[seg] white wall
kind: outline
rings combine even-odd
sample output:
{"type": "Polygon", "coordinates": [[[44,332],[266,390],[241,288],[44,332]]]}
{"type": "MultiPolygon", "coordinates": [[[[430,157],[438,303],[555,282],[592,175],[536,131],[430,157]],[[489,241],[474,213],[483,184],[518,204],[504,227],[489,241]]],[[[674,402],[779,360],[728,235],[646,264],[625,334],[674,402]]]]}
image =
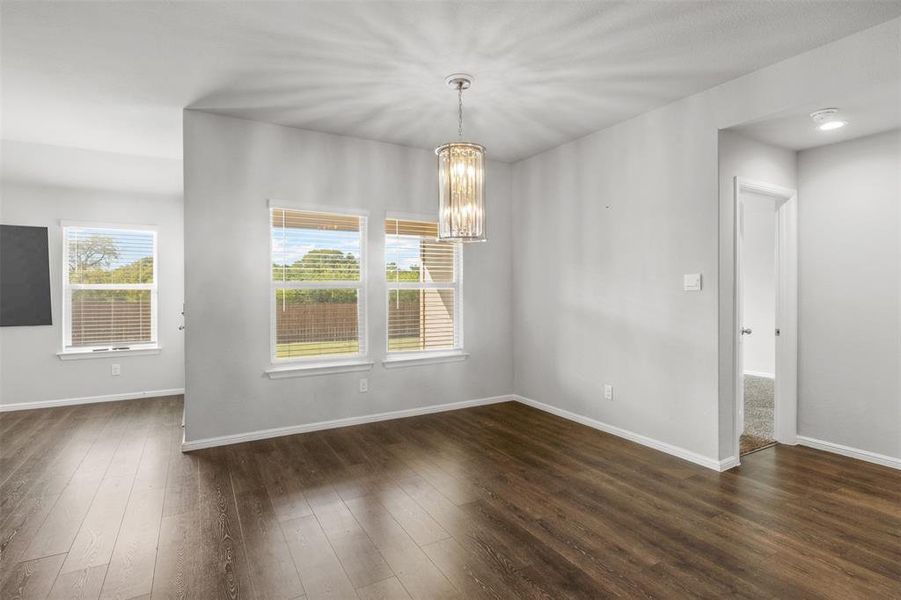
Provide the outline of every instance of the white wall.
{"type": "Polygon", "coordinates": [[[464,338],[468,361],[388,370],[380,365],[385,345],[386,288],[382,274],[385,211],[436,214],[436,159],[431,151],[282,127],[191,111],[185,111],[186,334],[186,437],[189,441],[507,394],[512,391],[511,332],[511,284],[510,169],[506,164],[488,163],[487,200],[489,215],[489,242],[464,247],[464,338]],[[270,381],[263,373],[269,365],[269,234],[267,201],[271,198],[306,204],[369,209],[369,346],[376,363],[372,371],[270,381]],[[369,393],[358,393],[358,378],[369,377],[369,393]]]}
{"type": "Polygon", "coordinates": [[[514,228],[514,387],[518,394],[652,438],[714,461],[728,458],[734,448],[734,397],[731,386],[734,334],[731,327],[732,281],[720,281],[720,267],[732,263],[732,205],[717,198],[717,131],[851,89],[897,80],[901,61],[901,20],[896,19],[517,163],[513,168],[514,228]],[[706,280],[703,292],[681,292],[682,273],[702,272],[706,280]],[[615,400],[603,400],[603,383],[615,385],[615,400]]]}
{"type": "MultiPolygon", "coordinates": [[[[184,369],[183,334],[178,331],[183,294],[183,257],[182,202],[179,195],[143,193],[125,189],[117,191],[40,185],[35,180],[23,181],[4,170],[0,219],[5,224],[44,226],[49,227],[49,241],[51,278],[52,326],[0,328],[0,405],[7,409],[15,409],[7,405],[67,399],[178,390],[184,387],[184,369]],[[159,338],[163,349],[157,356],[124,356],[62,361],[56,355],[62,347],[61,311],[62,263],[61,220],[148,224],[159,226],[159,338]],[[121,376],[112,377],[110,367],[113,362],[121,364],[121,376]]],[[[68,152],[54,148],[44,156],[77,156],[84,161],[86,150],[68,152]]],[[[20,150],[24,144],[3,142],[4,155],[20,150]]],[[[39,146],[28,150],[35,155],[42,154],[39,146]]],[[[54,161],[47,161],[46,169],[54,170],[54,161]]]]}
{"type": "Polygon", "coordinates": [[[742,244],[742,326],[753,331],[743,339],[743,372],[772,377],[775,373],[776,253],[776,207],[774,198],[749,193],[743,195],[742,244]]]}
{"type": "Polygon", "coordinates": [[[800,279],[799,302],[799,435],[901,458],[901,314],[901,235],[901,131],[895,131],[799,152],[799,175],[800,279]]]}
{"type": "Polygon", "coordinates": [[[709,457],[716,456],[716,177],[716,126],[711,122],[706,97],[695,96],[514,165],[514,187],[517,209],[514,213],[515,387],[518,394],[709,457]],[[682,274],[700,272],[706,278],[702,292],[682,292],[682,274]],[[614,401],[604,400],[603,384],[614,385],[614,401]]]}

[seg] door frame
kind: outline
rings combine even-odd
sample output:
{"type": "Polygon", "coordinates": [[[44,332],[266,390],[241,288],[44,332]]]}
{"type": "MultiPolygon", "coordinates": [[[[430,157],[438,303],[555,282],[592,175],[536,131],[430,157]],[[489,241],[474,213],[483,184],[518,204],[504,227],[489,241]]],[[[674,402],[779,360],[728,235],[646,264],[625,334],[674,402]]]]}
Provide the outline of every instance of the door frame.
{"type": "Polygon", "coordinates": [[[776,339],[775,376],[774,436],[777,442],[790,445],[797,445],[798,297],[798,203],[796,190],[737,176],[733,185],[734,208],[734,292],[733,329],[735,337],[733,366],[735,393],[735,425],[734,438],[735,456],[740,460],[740,438],[744,422],[743,343],[741,331],[743,314],[742,294],[742,194],[752,193],[773,198],[776,202],[776,286],[775,323],[780,332],[776,339]]]}

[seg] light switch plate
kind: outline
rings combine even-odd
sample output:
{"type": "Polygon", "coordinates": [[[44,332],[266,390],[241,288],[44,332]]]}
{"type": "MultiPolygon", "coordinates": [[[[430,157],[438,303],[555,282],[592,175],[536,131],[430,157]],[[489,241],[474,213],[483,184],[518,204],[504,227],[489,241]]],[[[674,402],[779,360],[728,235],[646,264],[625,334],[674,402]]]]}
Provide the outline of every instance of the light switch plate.
{"type": "Polygon", "coordinates": [[[684,291],[701,291],[702,287],[702,277],[700,273],[696,273],[694,274],[684,274],[683,279],[683,287],[684,291]]]}

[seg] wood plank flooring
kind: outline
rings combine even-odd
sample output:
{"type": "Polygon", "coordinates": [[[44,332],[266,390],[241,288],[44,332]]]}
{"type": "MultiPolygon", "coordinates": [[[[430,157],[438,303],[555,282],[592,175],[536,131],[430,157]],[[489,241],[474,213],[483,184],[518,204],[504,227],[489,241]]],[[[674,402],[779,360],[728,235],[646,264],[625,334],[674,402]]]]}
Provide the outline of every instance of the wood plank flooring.
{"type": "Polygon", "coordinates": [[[739,469],[720,474],[518,404],[509,403],[294,436],[181,454],[181,397],[163,398],[0,414],[0,598],[22,598],[347,599],[538,598],[901,598],[901,472],[805,448],[774,447],[749,455],[739,469]]]}

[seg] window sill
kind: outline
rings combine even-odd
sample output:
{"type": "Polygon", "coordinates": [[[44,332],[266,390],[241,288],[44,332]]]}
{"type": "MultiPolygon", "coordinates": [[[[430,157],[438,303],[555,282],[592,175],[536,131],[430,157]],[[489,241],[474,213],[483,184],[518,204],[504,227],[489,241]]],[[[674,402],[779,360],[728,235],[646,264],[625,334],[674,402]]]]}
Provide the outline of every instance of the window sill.
{"type": "Polygon", "coordinates": [[[299,364],[295,363],[282,365],[274,365],[264,371],[266,375],[269,379],[280,379],[298,377],[303,377],[343,373],[366,371],[371,370],[373,363],[369,361],[361,360],[355,360],[351,361],[331,362],[321,362],[306,364],[299,364]]]}
{"type": "Polygon", "coordinates": [[[88,351],[81,350],[63,351],[57,353],[59,360],[74,360],[91,359],[110,358],[114,356],[131,356],[156,355],[160,353],[162,349],[161,345],[160,346],[147,347],[123,349],[118,350],[88,351]]]}
{"type": "Polygon", "coordinates": [[[402,354],[388,357],[382,360],[382,365],[386,368],[398,368],[414,366],[464,361],[469,357],[468,353],[461,351],[451,351],[453,352],[402,354]]]}

